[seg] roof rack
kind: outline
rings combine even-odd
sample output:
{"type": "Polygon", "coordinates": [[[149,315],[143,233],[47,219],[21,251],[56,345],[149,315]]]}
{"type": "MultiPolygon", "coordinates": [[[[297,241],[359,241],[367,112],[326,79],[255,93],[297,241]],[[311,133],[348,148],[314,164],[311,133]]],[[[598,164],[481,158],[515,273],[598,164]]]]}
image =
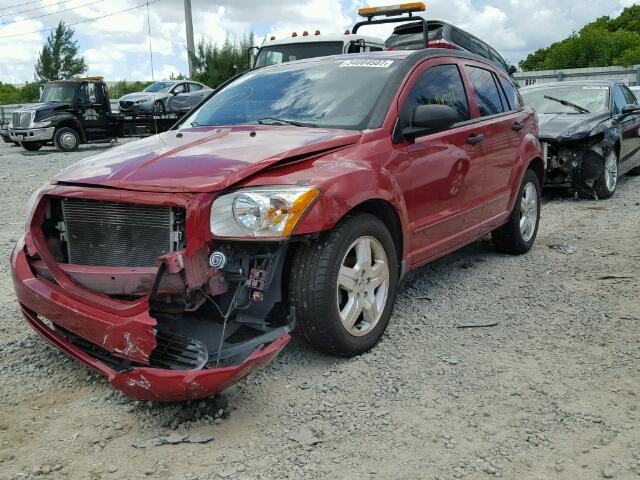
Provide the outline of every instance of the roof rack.
{"type": "Polygon", "coordinates": [[[414,16],[413,12],[424,12],[426,8],[425,4],[421,2],[414,2],[404,4],[375,7],[365,7],[358,10],[359,15],[366,18],[366,20],[356,23],[352,29],[352,33],[356,33],[361,26],[391,23],[398,23],[412,21],[417,19],[421,21],[423,26],[425,48],[428,48],[428,24],[426,19],[421,16],[414,16]],[[382,19],[373,19],[382,16],[387,17],[382,19]],[[408,16],[400,16],[405,14],[408,16]]]}

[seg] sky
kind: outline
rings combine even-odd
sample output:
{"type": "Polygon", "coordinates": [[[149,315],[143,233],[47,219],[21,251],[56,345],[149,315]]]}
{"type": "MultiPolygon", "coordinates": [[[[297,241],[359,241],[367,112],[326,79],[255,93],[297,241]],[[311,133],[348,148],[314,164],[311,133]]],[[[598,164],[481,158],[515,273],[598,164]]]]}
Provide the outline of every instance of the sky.
{"type": "MultiPolygon", "coordinates": [[[[0,81],[6,83],[22,83],[33,80],[33,67],[49,31],[39,32],[54,27],[61,20],[74,25],[80,53],[84,56],[89,68],[87,75],[102,75],[107,80],[151,80],[150,39],[153,56],[153,79],[158,80],[180,73],[188,74],[183,0],[149,0],[148,15],[146,0],[0,0],[0,81]],[[95,20],[91,20],[126,9],[132,10],[95,20]],[[152,31],[149,39],[148,22],[152,31]]],[[[591,2],[575,0],[427,0],[426,17],[451,22],[484,40],[495,48],[509,61],[515,64],[529,53],[564,38],[600,15],[617,16],[623,8],[634,4],[634,0],[602,0],[591,2]]],[[[294,32],[321,30],[322,34],[341,34],[357,21],[357,8],[368,5],[378,6],[399,1],[371,0],[192,0],[195,39],[222,43],[226,38],[237,39],[253,31],[259,45],[267,36],[288,37],[294,32]]],[[[393,26],[362,27],[360,33],[386,38],[393,26]]]]}

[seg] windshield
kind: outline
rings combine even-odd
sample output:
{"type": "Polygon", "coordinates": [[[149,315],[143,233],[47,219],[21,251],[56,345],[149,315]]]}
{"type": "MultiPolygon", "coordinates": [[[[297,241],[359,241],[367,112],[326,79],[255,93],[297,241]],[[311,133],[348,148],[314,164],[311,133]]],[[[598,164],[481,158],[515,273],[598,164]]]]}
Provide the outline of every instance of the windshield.
{"type": "Polygon", "coordinates": [[[343,54],[343,42],[315,42],[313,43],[301,43],[278,45],[263,47],[260,49],[255,63],[255,68],[298,60],[339,54],[343,54]]]}
{"type": "Polygon", "coordinates": [[[74,84],[70,84],[53,83],[44,86],[40,100],[41,103],[52,102],[62,102],[69,103],[73,102],[76,85],[74,84]]]}
{"type": "Polygon", "coordinates": [[[605,85],[569,85],[565,86],[554,86],[529,89],[524,89],[520,91],[526,105],[531,106],[537,113],[567,113],[571,114],[586,113],[600,113],[608,111],[608,106],[609,88],[605,85]]]}
{"type": "Polygon", "coordinates": [[[222,89],[185,121],[182,125],[201,126],[251,124],[267,123],[272,124],[298,123],[316,126],[361,130],[366,126],[380,95],[399,62],[393,60],[361,59],[339,60],[297,64],[252,71],[222,89]]]}
{"type": "Polygon", "coordinates": [[[156,82],[149,86],[144,89],[145,92],[160,92],[164,93],[169,91],[169,89],[175,84],[171,82],[156,82]]]}

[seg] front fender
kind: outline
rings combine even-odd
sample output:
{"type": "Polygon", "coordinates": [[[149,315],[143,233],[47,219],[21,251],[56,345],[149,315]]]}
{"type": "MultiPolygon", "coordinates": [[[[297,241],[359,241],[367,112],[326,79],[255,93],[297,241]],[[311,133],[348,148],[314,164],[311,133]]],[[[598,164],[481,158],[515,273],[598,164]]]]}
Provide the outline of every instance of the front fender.
{"type": "Polygon", "coordinates": [[[53,115],[42,120],[50,120],[53,126],[57,129],[64,123],[70,123],[77,130],[80,135],[83,142],[86,141],[86,137],[84,129],[80,121],[73,115],[65,112],[61,112],[53,115]]]}
{"type": "MultiPolygon", "coordinates": [[[[390,204],[395,210],[400,220],[402,227],[403,238],[408,238],[408,219],[406,206],[402,192],[394,177],[378,165],[354,161],[346,161],[337,166],[338,175],[320,185],[321,194],[317,200],[299,223],[294,233],[298,235],[317,233],[332,229],[345,215],[362,203],[373,200],[381,200],[390,204]]],[[[404,242],[405,252],[408,245],[404,242]]]]}

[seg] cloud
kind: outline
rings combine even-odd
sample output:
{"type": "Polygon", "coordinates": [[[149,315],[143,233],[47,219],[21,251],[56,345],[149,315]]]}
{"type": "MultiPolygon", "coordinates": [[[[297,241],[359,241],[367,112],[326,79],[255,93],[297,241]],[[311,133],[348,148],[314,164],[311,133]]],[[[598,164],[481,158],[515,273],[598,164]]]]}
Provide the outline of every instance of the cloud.
{"type": "MultiPolygon", "coordinates": [[[[23,7],[10,0],[0,0],[0,81],[19,83],[33,79],[33,65],[48,33],[28,33],[55,26],[61,18],[69,24],[86,21],[74,27],[81,50],[89,66],[89,74],[106,76],[109,80],[126,79],[151,79],[151,69],[149,54],[148,19],[150,24],[155,76],[187,71],[187,62],[183,0],[162,0],[149,6],[149,19],[145,7],[92,21],[87,21],[141,4],[141,0],[110,0],[88,5],[93,0],[69,0],[63,3],[41,0],[23,7]],[[37,10],[14,15],[28,7],[37,10]],[[29,34],[12,37],[6,36],[21,33],[29,34]],[[37,19],[29,17],[51,14],[37,19]]],[[[615,16],[626,6],[633,4],[634,0],[604,0],[587,4],[573,0],[428,0],[426,17],[451,22],[487,41],[513,63],[523,58],[527,53],[561,39],[601,15],[615,16]]],[[[236,39],[253,31],[259,44],[268,33],[288,37],[293,32],[320,30],[324,33],[341,33],[358,21],[356,9],[365,5],[386,3],[381,0],[192,0],[195,39],[204,38],[221,44],[226,38],[236,39]]],[[[386,38],[394,27],[386,26],[361,28],[360,33],[386,38]]]]}

